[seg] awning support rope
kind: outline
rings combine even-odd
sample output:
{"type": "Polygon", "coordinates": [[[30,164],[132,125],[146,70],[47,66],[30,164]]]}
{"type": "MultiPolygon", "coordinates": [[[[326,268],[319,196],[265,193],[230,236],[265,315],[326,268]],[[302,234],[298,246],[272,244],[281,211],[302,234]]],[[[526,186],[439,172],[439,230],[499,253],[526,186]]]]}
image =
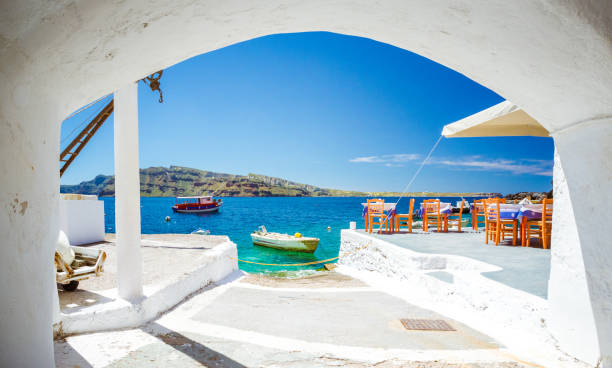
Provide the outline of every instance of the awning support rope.
{"type": "Polygon", "coordinates": [[[439,144],[443,137],[441,134],[440,136],[431,149],[425,158],[422,162],[417,170],[407,185],[401,193],[396,203],[396,207],[398,206],[397,205],[413,183],[416,178],[419,174],[439,144]]]}

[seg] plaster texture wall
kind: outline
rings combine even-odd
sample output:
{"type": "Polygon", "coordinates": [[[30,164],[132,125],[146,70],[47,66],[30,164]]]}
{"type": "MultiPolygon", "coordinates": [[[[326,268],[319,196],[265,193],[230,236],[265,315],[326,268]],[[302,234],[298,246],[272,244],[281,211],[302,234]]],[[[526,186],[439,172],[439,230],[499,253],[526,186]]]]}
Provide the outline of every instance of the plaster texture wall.
{"type": "Polygon", "coordinates": [[[311,1],[279,0],[256,2],[237,0],[192,1],[188,0],[128,1],[124,2],[23,0],[0,3],[0,129],[0,153],[5,159],[0,164],[0,230],[5,235],[0,252],[3,300],[0,311],[0,329],[16,331],[0,341],[0,355],[17,366],[53,366],[51,340],[51,297],[53,277],[47,266],[58,229],[58,166],[60,122],[67,114],[88,102],[116,90],[151,73],[201,53],[260,36],[283,32],[328,31],[367,37],[410,50],[455,69],[519,105],[555,135],[574,210],[600,342],[605,359],[612,355],[611,318],[608,258],[603,258],[609,251],[606,229],[597,218],[606,218],[608,208],[594,205],[596,195],[610,198],[610,157],[604,147],[612,115],[612,66],[612,3],[606,0],[516,0],[457,0],[452,2],[424,0],[373,2],[369,0],[315,0],[311,1]],[[581,168],[581,160],[591,160],[581,168]]]}
{"type": "MultiPolygon", "coordinates": [[[[558,326],[557,331],[568,329],[558,336],[561,345],[569,348],[573,341],[580,341],[580,345],[572,349],[592,350],[593,346],[587,347],[585,343],[593,343],[591,333],[570,337],[570,332],[578,321],[585,323],[577,332],[595,324],[600,354],[600,367],[612,367],[612,241],[609,235],[610,210],[612,203],[612,118],[604,118],[584,123],[574,128],[569,128],[554,135],[556,145],[565,179],[558,181],[555,189],[562,193],[561,199],[570,198],[576,227],[574,232],[571,226],[557,226],[561,230],[554,235],[556,241],[562,244],[553,255],[553,268],[566,275],[558,278],[559,274],[551,271],[551,284],[550,289],[556,297],[551,301],[559,318],[557,323],[568,323],[568,327],[558,326]],[[588,286],[588,301],[582,300],[587,294],[582,286],[583,276],[588,286]],[[572,317],[567,321],[563,321],[560,312],[572,317]],[[568,281],[572,275],[576,277],[572,282],[568,281]],[[572,310],[581,313],[573,315],[572,310]]],[[[564,219],[559,218],[567,211],[559,211],[554,219],[564,224],[573,220],[566,215],[564,219]]]]}
{"type": "MultiPolygon", "coordinates": [[[[43,96],[37,94],[23,97],[19,88],[8,89],[0,86],[0,131],[0,154],[3,158],[0,162],[0,232],[2,236],[0,242],[0,277],[4,280],[0,284],[0,356],[4,365],[18,367],[53,367],[52,322],[53,302],[56,291],[53,255],[59,229],[59,132],[57,125],[59,117],[48,104],[45,109],[27,108],[30,98],[44,101],[43,96]],[[52,112],[46,117],[44,110],[52,112]]],[[[3,73],[6,65],[3,60],[0,64],[3,73]]],[[[8,81],[2,72],[0,80],[8,81]]]]}
{"type": "Polygon", "coordinates": [[[104,226],[104,203],[100,200],[70,200],[60,199],[59,204],[59,214],[60,230],[64,231],[71,245],[77,245],[103,241],[105,233],[104,226]]]}

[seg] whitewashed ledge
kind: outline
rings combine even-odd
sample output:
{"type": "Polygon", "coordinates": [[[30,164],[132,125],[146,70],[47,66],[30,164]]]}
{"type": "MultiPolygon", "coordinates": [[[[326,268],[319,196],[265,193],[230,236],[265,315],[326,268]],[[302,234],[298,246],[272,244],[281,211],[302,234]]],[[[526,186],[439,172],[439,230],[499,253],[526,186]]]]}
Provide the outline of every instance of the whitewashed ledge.
{"type": "Polygon", "coordinates": [[[224,279],[229,275],[238,270],[236,244],[230,241],[229,237],[224,237],[225,241],[206,251],[206,257],[198,267],[188,272],[178,272],[176,276],[157,284],[144,287],[144,296],[140,301],[133,303],[122,299],[117,296],[117,289],[110,290],[102,294],[113,301],[90,306],[75,313],[66,314],[62,313],[60,317],[60,323],[55,326],[55,334],[59,336],[116,329],[137,327],[154,319],[183,301],[191,294],[207,286],[224,279]]]}
{"type": "MultiPolygon", "coordinates": [[[[419,253],[393,244],[393,236],[389,236],[387,241],[356,230],[342,230],[340,254],[351,252],[338,261],[338,271],[361,280],[370,285],[420,307],[432,310],[468,325],[492,337],[526,360],[534,361],[545,366],[564,367],[586,367],[587,365],[568,356],[558,349],[556,341],[547,329],[546,323],[549,311],[547,300],[485,277],[480,273],[500,270],[500,267],[463,256],[419,253]],[[448,275],[453,280],[445,280],[441,276],[448,275]],[[366,248],[357,250],[367,244],[366,248]]],[[[426,240],[427,233],[413,234],[426,240]]]]}

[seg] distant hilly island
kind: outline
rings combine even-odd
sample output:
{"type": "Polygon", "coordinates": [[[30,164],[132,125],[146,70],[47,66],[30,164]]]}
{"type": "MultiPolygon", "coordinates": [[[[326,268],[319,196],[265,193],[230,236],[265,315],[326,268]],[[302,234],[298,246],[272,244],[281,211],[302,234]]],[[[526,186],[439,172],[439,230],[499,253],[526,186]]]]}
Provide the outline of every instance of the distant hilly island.
{"type": "MultiPolygon", "coordinates": [[[[209,194],[222,197],[278,197],[282,196],[297,197],[355,197],[378,196],[397,196],[401,193],[391,192],[361,192],[322,188],[311,185],[293,182],[285,179],[256,174],[240,175],[227,174],[176,166],[168,167],[152,167],[140,170],[141,196],[157,197],[193,196],[209,194]]],[[[114,196],[115,184],[114,176],[98,175],[94,179],[74,185],[61,185],[60,193],[94,194],[100,196],[114,196]]],[[[416,192],[404,194],[408,196],[486,196],[499,193],[450,193],[416,192]]]]}

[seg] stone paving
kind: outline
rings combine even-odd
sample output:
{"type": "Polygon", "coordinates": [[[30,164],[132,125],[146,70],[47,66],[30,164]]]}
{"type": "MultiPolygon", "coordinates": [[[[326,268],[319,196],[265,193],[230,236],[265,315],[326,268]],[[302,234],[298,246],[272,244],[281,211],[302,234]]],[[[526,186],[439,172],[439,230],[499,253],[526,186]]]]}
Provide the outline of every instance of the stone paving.
{"type": "Polygon", "coordinates": [[[55,343],[56,363],[57,367],[283,367],[483,367],[526,367],[506,349],[491,338],[449,318],[413,305],[368,286],[359,281],[335,272],[328,272],[297,280],[277,279],[236,272],[223,282],[206,288],[155,321],[136,329],[102,332],[68,337],[55,343]],[[444,319],[457,331],[408,331],[399,323],[400,318],[444,319]]]}

